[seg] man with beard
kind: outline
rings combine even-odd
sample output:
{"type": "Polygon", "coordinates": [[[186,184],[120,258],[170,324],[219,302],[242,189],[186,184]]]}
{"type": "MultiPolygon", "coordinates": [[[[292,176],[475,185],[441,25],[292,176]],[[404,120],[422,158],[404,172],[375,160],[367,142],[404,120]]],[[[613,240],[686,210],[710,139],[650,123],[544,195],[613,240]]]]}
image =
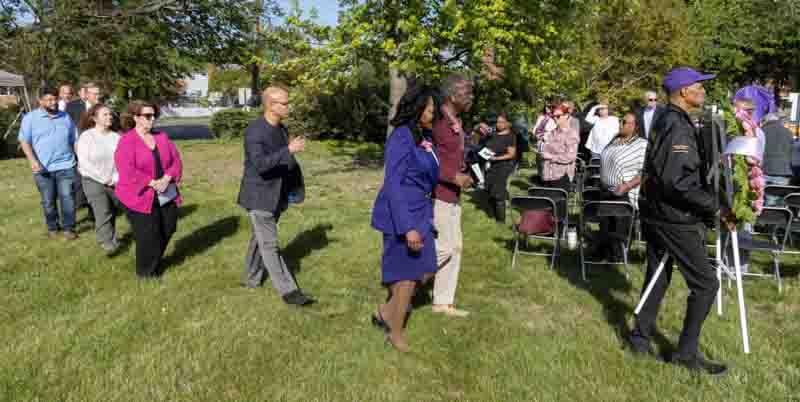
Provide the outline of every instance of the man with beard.
{"type": "Polygon", "coordinates": [[[56,238],[59,230],[63,230],[64,239],[73,240],[77,238],[75,231],[75,207],[72,191],[75,174],[76,160],[74,150],[76,138],[76,127],[68,115],[58,110],[57,101],[58,91],[54,89],[44,89],[39,98],[40,108],[32,111],[23,118],[18,138],[24,153],[30,164],[34,179],[41,196],[41,201],[50,239],[56,238]],[[61,218],[59,220],[59,210],[56,199],[60,202],[61,218]]]}

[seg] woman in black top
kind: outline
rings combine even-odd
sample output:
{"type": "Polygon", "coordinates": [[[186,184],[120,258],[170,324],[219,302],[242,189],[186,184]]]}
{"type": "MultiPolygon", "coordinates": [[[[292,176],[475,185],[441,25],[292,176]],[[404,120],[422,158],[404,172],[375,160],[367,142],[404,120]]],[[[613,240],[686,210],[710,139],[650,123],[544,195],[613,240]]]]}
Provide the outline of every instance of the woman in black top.
{"type": "Polygon", "coordinates": [[[505,202],[508,196],[507,187],[507,182],[510,175],[513,171],[516,157],[516,139],[511,127],[508,116],[505,112],[501,112],[497,118],[496,126],[497,132],[486,142],[486,147],[493,151],[495,155],[490,158],[490,166],[486,174],[487,190],[489,197],[490,208],[497,222],[501,223],[505,222],[505,202]]]}

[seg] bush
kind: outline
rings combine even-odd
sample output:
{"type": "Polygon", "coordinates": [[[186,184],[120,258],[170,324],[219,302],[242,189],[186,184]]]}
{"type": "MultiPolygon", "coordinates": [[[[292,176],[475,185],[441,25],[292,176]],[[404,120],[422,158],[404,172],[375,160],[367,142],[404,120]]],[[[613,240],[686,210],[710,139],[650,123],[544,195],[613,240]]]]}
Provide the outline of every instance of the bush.
{"type": "Polygon", "coordinates": [[[14,156],[17,152],[17,145],[18,147],[17,137],[19,128],[20,120],[17,120],[13,127],[9,131],[9,127],[14,121],[18,113],[18,108],[15,106],[11,106],[7,108],[0,108],[0,157],[14,156]],[[4,136],[8,130],[8,137],[4,137],[4,136]]]}
{"type": "Polygon", "coordinates": [[[213,115],[210,123],[210,127],[214,137],[223,140],[229,140],[243,137],[246,129],[250,123],[260,115],[260,110],[245,111],[244,109],[226,109],[217,112],[213,115]]]}

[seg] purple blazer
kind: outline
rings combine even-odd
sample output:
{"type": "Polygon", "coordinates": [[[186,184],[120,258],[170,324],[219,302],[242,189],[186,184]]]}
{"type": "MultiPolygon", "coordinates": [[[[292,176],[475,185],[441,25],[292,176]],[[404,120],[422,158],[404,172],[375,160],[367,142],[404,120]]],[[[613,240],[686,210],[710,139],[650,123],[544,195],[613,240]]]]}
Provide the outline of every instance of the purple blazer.
{"type": "Polygon", "coordinates": [[[411,230],[417,230],[424,238],[433,230],[433,202],[430,196],[439,179],[439,166],[435,154],[416,145],[411,132],[407,126],[396,127],[387,140],[385,151],[385,175],[383,185],[374,204],[371,223],[372,227],[385,234],[404,235],[411,230]]]}
{"type": "MultiPolygon", "coordinates": [[[[121,203],[132,211],[150,214],[157,191],[147,185],[150,181],[155,179],[155,161],[151,151],[135,130],[135,128],[122,135],[114,155],[115,163],[119,176],[119,180],[116,186],[115,193],[121,203]]],[[[164,132],[153,133],[164,173],[170,175],[176,186],[180,183],[182,174],[182,163],[177,149],[164,132]]],[[[174,202],[179,206],[182,200],[179,192],[174,202]]]]}

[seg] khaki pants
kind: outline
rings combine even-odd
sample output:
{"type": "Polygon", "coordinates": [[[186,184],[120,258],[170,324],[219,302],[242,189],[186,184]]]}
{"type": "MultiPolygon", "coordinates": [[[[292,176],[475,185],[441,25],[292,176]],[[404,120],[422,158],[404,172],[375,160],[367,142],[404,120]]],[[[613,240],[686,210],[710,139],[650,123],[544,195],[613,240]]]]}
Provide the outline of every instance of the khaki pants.
{"type": "Polygon", "coordinates": [[[436,243],[437,260],[438,270],[435,277],[434,286],[433,304],[440,305],[454,304],[454,301],[461,261],[462,250],[461,205],[434,200],[434,224],[438,232],[436,243]]]}

